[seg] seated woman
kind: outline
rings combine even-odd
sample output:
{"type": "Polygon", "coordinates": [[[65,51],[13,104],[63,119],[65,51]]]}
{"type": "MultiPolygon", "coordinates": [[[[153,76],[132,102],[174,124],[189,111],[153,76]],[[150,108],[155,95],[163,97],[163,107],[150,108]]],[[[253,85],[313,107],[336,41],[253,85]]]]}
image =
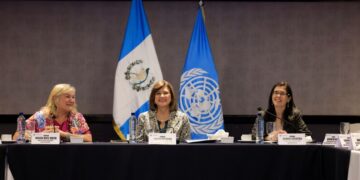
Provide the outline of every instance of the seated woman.
{"type": "MultiPolygon", "coordinates": [[[[53,87],[48,98],[47,103],[41,110],[32,115],[29,119],[26,120],[26,128],[29,129],[30,123],[35,121],[35,132],[59,132],[61,140],[65,141],[69,141],[71,135],[78,136],[83,138],[85,142],[92,142],[92,135],[90,131],[89,127],[85,119],[82,114],[77,111],[77,106],[75,98],[75,88],[68,84],[58,84],[53,87]]],[[[16,140],[19,135],[16,131],[12,139],[16,140]]],[[[30,138],[30,134],[25,134],[25,138],[28,139],[30,138]]]]}
{"type": "Polygon", "coordinates": [[[190,125],[189,120],[186,114],[178,110],[177,106],[177,102],[175,98],[173,88],[171,84],[164,80],[162,80],[155,83],[151,92],[149,101],[150,105],[150,110],[139,115],[136,137],[138,141],[148,141],[148,134],[153,132],[158,133],[176,133],[177,140],[184,143],[185,139],[190,139],[190,125]]]}
{"type": "MultiPolygon", "coordinates": [[[[274,85],[270,93],[268,103],[268,107],[264,115],[264,119],[265,123],[268,122],[274,122],[274,131],[270,133],[265,135],[265,140],[273,141],[277,141],[278,134],[291,133],[304,133],[308,136],[312,135],[310,131],[303,120],[299,109],[295,106],[293,94],[290,85],[286,82],[279,82],[274,85]]],[[[256,120],[252,129],[253,140],[256,136],[256,129],[258,120],[256,120]]]]}

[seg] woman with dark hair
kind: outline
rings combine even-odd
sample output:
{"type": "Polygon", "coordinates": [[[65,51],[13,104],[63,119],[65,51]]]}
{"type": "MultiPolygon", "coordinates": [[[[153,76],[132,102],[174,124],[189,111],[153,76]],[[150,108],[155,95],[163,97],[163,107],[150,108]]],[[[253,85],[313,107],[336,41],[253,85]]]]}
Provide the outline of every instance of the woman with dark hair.
{"type": "MultiPolygon", "coordinates": [[[[293,133],[304,133],[308,136],[312,135],[310,131],[303,120],[299,109],[295,106],[293,94],[290,85],[286,82],[279,82],[274,85],[271,90],[269,97],[268,104],[268,108],[264,114],[264,118],[265,122],[274,122],[274,130],[269,134],[265,134],[265,140],[276,141],[278,134],[293,133]]],[[[252,131],[253,137],[257,136],[256,135],[257,120],[256,118],[252,131]]]]}
{"type": "Polygon", "coordinates": [[[172,85],[168,82],[164,80],[162,80],[155,83],[151,92],[149,101],[150,105],[150,110],[139,115],[136,137],[137,141],[148,141],[148,134],[153,132],[156,133],[175,133],[177,138],[180,142],[184,142],[186,139],[190,139],[190,127],[189,120],[186,114],[178,110],[177,106],[177,102],[174,93],[172,85]]]}

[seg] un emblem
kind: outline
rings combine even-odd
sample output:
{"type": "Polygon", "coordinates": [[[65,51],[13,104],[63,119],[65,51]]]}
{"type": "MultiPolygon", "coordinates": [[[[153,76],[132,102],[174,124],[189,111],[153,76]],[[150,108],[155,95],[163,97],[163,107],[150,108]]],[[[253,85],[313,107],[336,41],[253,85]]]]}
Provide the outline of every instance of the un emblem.
{"type": "Polygon", "coordinates": [[[141,89],[143,91],[149,89],[154,82],[155,81],[155,77],[151,76],[150,69],[149,67],[144,67],[143,65],[143,61],[141,60],[135,60],[129,64],[125,73],[125,79],[128,80],[133,89],[137,91],[138,93],[141,89]]]}
{"type": "Polygon", "coordinates": [[[185,72],[181,77],[180,101],[179,106],[182,111],[187,114],[190,120],[192,129],[194,133],[201,134],[209,134],[213,133],[219,129],[223,124],[223,120],[222,107],[220,102],[219,89],[218,83],[213,79],[209,77],[203,75],[208,73],[202,69],[194,68],[190,70],[185,72]]]}

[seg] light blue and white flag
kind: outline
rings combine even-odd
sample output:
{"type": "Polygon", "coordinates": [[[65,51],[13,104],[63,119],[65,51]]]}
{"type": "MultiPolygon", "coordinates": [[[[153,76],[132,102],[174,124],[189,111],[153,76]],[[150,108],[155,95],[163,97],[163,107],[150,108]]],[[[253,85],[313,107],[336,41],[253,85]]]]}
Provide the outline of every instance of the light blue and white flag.
{"type": "Polygon", "coordinates": [[[114,97],[113,108],[114,128],[121,139],[127,139],[129,128],[129,119],[132,112],[135,112],[136,116],[137,116],[141,113],[149,110],[149,102],[148,102],[152,86],[157,81],[162,79],[162,74],[156,53],[153,41],[147,19],[141,0],[133,0],[131,6],[130,14],[128,20],[124,39],[117,66],[115,78],[114,97]]]}
{"type": "Polygon", "coordinates": [[[214,63],[210,45],[208,40],[201,7],[199,7],[195,25],[187,54],[186,60],[181,78],[179,101],[179,108],[188,115],[191,123],[192,139],[207,138],[206,134],[213,134],[218,130],[223,128],[223,116],[219,90],[218,78],[214,63]]]}

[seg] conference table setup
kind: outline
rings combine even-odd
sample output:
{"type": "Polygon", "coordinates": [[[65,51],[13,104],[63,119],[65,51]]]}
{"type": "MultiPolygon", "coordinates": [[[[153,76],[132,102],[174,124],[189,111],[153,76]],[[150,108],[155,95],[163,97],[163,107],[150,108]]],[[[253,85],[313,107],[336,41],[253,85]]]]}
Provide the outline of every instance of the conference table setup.
{"type": "Polygon", "coordinates": [[[360,83],[356,83],[360,74],[360,1],[304,0],[275,1],[271,0],[200,0],[196,1],[126,0],[18,0],[0,2],[1,67],[0,118],[0,180],[204,180],[360,180],[360,83]]]}
{"type": "Polygon", "coordinates": [[[1,171],[1,178],[18,180],[29,179],[63,180],[68,179],[195,179],[257,179],[278,180],[282,179],[293,180],[348,180],[359,179],[360,152],[314,143],[303,145],[288,145],[245,143],[236,142],[231,144],[217,143],[182,143],[174,145],[152,145],[145,143],[128,144],[128,143],[95,142],[93,143],[63,143],[55,145],[35,144],[6,144],[0,145],[1,171]]]}

